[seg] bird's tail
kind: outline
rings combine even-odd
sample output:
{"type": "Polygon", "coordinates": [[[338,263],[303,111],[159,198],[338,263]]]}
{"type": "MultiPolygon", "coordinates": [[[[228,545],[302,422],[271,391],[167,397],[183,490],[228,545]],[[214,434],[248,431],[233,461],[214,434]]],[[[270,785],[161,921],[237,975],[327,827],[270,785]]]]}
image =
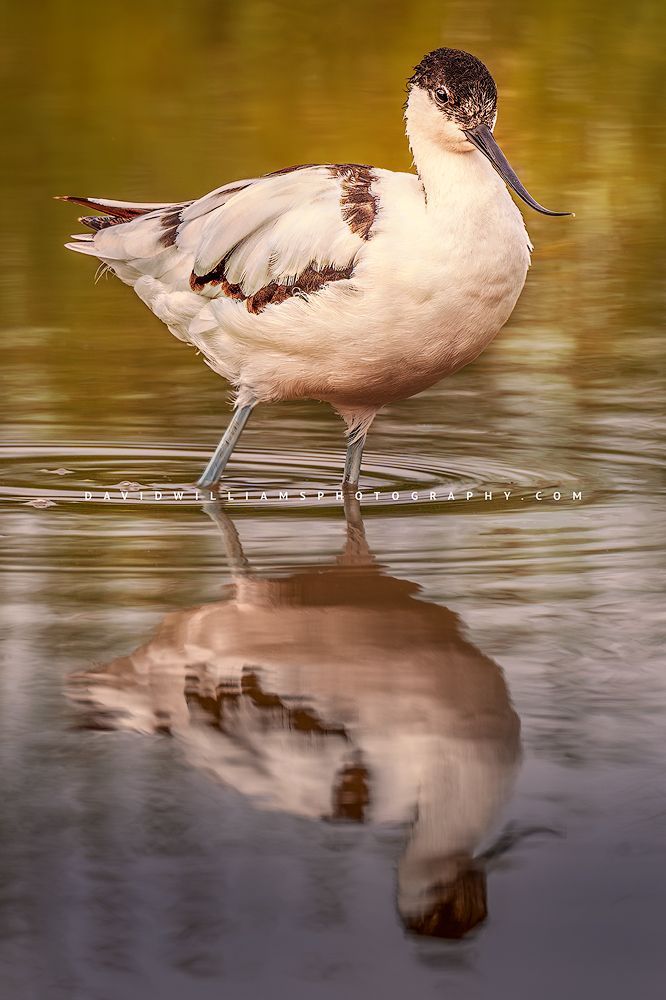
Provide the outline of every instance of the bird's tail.
{"type": "MultiPolygon", "coordinates": [[[[73,203],[98,212],[102,212],[107,214],[92,216],[81,216],[77,221],[95,231],[114,225],[125,223],[154,211],[164,210],[173,207],[168,203],[135,203],[96,198],[64,195],[66,196],[56,196],[56,200],[61,200],[73,203]]],[[[81,234],[81,236],[89,239],[91,234],[81,234]]]]}
{"type": "Polygon", "coordinates": [[[91,231],[72,235],[71,242],[65,243],[66,249],[96,257],[125,282],[132,286],[142,274],[156,275],[172,266],[174,249],[175,233],[179,223],[181,209],[190,203],[133,203],[93,197],[61,196],[57,199],[67,201],[104,214],[80,216],[79,221],[91,231]]]}

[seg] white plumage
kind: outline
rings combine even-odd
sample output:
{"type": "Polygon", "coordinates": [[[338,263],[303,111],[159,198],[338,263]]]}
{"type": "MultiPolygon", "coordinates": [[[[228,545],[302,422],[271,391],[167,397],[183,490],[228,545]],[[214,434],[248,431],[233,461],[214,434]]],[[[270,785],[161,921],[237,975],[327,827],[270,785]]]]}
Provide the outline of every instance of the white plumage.
{"type": "Polygon", "coordinates": [[[541,211],[508,166],[492,136],[497,104],[494,83],[483,65],[467,54],[443,48],[424,58],[411,80],[405,118],[418,174],[399,173],[355,164],[303,166],[225,185],[195,201],[175,204],[136,204],[97,199],[72,199],[109,215],[82,219],[96,232],[76,237],[67,247],[101,260],[130,286],[175,336],[200,350],[211,367],[236,387],[238,413],[199,483],[208,487],[218,480],[251,409],[257,402],[304,398],[327,401],[341,413],[351,434],[344,481],[357,482],[364,437],[373,418],[382,405],[418,392],[477,357],[507,321],[523,286],[529,264],[529,242],[522,219],[506,189],[503,178],[531,205],[541,211]]]}

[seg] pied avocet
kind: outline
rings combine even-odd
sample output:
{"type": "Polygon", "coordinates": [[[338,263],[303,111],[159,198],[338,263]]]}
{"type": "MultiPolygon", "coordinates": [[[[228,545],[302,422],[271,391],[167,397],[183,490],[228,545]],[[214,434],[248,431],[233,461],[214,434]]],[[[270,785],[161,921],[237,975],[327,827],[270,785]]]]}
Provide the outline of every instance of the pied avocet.
{"type": "Polygon", "coordinates": [[[197,485],[210,488],[217,483],[255,404],[265,401],[312,399],[329,402],[347,422],[348,445],[343,482],[357,484],[367,430],[381,406],[416,394],[475,359],[509,319],[525,282],[531,247],[523,221],[503,182],[531,207],[547,215],[566,215],[540,207],[521,183],[494,140],[498,90],[486,66],[467,52],[442,47],[425,56],[410,79],[404,119],[417,173],[405,173],[352,163],[295,166],[227,184],[192,202],[134,204],[100,198],[64,198],[105,214],[80,219],[94,232],[74,237],[68,248],[96,257],[132,288],[175,336],[200,350],[209,365],[236,387],[235,414],[197,485]]]}

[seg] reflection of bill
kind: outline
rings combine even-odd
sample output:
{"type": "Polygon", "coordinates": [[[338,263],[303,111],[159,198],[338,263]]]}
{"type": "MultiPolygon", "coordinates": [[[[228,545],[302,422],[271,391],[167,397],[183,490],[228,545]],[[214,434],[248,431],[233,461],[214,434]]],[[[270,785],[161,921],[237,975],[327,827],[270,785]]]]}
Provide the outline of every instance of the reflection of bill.
{"type": "Polygon", "coordinates": [[[230,519],[218,509],[211,512],[223,532],[236,577],[220,602],[167,615],[151,639],[129,655],[73,679],[70,692],[88,726],[170,733],[180,738],[190,759],[247,795],[260,807],[339,822],[411,824],[409,839],[398,865],[397,907],[406,926],[417,933],[459,938],[487,916],[485,872],[474,856],[509,796],[519,757],[519,726],[500,668],[462,636],[459,618],[446,608],[418,599],[418,585],[388,576],[372,561],[357,506],[348,513],[346,548],[336,564],[307,570],[281,579],[264,579],[251,574],[230,519]]]}

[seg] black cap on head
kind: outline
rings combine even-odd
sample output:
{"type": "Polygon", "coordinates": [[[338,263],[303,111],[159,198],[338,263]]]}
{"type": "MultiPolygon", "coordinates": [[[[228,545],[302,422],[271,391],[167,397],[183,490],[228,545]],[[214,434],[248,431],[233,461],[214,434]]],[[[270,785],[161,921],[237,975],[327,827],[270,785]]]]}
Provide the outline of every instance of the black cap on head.
{"type": "Polygon", "coordinates": [[[473,55],[464,51],[450,48],[439,48],[427,54],[416,67],[408,83],[410,88],[419,87],[430,92],[437,101],[441,97],[441,110],[449,118],[454,120],[463,127],[469,127],[481,123],[490,124],[494,119],[497,102],[497,90],[494,80],[485,65],[473,55]]]}

